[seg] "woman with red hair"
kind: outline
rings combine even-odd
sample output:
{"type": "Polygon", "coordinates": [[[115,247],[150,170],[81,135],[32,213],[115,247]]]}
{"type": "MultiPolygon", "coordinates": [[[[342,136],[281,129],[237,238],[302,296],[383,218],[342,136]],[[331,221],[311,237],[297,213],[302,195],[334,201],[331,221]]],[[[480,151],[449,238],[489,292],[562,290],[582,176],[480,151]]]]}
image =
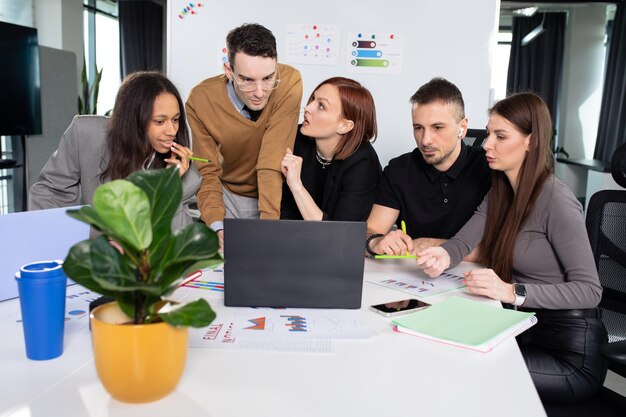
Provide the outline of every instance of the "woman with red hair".
{"type": "Polygon", "coordinates": [[[377,155],[371,144],[376,139],[377,131],[375,105],[370,92],[357,81],[341,77],[335,77],[324,81],[315,88],[304,111],[304,118],[295,141],[294,150],[287,149],[280,167],[285,177],[281,208],[281,219],[366,221],[373,204],[381,168],[377,155]]]}

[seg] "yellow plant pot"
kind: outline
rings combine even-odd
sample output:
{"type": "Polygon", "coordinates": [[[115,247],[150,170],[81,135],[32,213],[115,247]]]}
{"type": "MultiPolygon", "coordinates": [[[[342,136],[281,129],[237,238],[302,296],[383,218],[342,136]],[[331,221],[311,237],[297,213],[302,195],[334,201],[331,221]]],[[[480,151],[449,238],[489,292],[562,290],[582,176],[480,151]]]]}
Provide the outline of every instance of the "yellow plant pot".
{"type": "Polygon", "coordinates": [[[116,399],[124,402],[139,403],[155,401],[165,396],[174,390],[181,377],[185,367],[188,345],[188,328],[175,328],[163,322],[143,325],[123,324],[130,320],[120,309],[117,303],[109,303],[95,308],[90,315],[95,365],[99,377],[106,390],[116,399]]]}

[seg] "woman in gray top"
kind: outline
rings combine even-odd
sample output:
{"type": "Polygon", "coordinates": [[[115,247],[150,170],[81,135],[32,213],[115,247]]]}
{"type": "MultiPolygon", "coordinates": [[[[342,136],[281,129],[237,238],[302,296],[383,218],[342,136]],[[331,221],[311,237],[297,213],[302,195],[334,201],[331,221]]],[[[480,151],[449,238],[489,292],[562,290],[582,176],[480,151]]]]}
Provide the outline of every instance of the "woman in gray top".
{"type": "Polygon", "coordinates": [[[597,311],[602,292],[586,230],[581,206],[567,187],[552,174],[553,158],[550,149],[552,126],[549,111],[540,97],[530,93],[519,93],[500,101],[491,109],[487,128],[489,135],[483,145],[492,173],[492,188],[474,215],[454,237],[440,246],[427,249],[418,253],[418,264],[429,276],[436,276],[449,267],[457,264],[473,249],[478,246],[480,263],[489,268],[473,270],[465,274],[465,282],[470,292],[511,304],[522,310],[537,312],[538,324],[517,338],[520,348],[539,394],[545,403],[570,404],[585,400],[601,388],[606,372],[606,363],[599,354],[599,346],[607,341],[606,331],[597,311]]]}
{"type": "Polygon", "coordinates": [[[200,175],[189,159],[192,154],[189,148],[189,139],[183,104],[176,87],[162,74],[155,72],[136,72],[128,76],[121,85],[117,95],[112,117],[96,116],[76,116],[61,139],[58,149],[51,156],[41,172],[38,180],[31,188],[29,194],[29,206],[31,210],[86,204],[91,204],[95,189],[101,184],[112,180],[125,178],[133,172],[142,169],[152,169],[178,165],[183,184],[183,201],[173,218],[172,229],[176,230],[192,222],[188,206],[189,200],[193,198],[200,184],[200,175]]]}

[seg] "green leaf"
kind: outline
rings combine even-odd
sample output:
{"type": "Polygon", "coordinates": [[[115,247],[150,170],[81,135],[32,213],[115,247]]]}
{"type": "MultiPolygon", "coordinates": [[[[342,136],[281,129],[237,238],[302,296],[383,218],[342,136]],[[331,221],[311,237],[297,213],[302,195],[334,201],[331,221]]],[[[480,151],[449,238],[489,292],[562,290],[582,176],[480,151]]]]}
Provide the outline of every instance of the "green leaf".
{"type": "Polygon", "coordinates": [[[121,243],[126,243],[136,250],[141,251],[149,247],[152,240],[152,232],[150,214],[150,202],[146,194],[137,186],[127,180],[116,180],[99,186],[96,190],[93,199],[93,207],[106,228],[110,231],[113,239],[121,243]]]}
{"type": "Polygon", "coordinates": [[[125,303],[132,305],[133,301],[133,292],[125,291],[118,291],[110,289],[106,286],[101,285],[102,277],[95,277],[91,257],[94,244],[99,244],[104,243],[108,245],[108,241],[105,236],[101,236],[96,239],[83,241],[76,244],[71,248],[63,264],[63,269],[67,276],[86,288],[99,294],[115,298],[121,305],[125,303]]]}
{"type": "Polygon", "coordinates": [[[93,266],[91,260],[91,248],[95,241],[99,239],[107,239],[103,237],[100,237],[95,240],[86,240],[78,243],[71,247],[67,256],[63,264],[63,269],[66,275],[73,280],[86,288],[99,294],[113,297],[117,297],[117,292],[103,288],[93,277],[93,266]]]}
{"type": "Polygon", "coordinates": [[[132,319],[134,316],[135,310],[135,306],[133,298],[132,298],[132,293],[129,293],[131,296],[130,298],[123,300],[117,299],[118,305],[119,303],[120,308],[128,317],[132,319]]]}
{"type": "Polygon", "coordinates": [[[90,225],[101,232],[108,237],[116,241],[124,250],[124,251],[130,259],[135,261],[135,265],[139,263],[140,252],[128,244],[122,241],[116,240],[117,238],[114,231],[109,228],[107,224],[98,214],[92,206],[84,206],[77,210],[67,210],[67,215],[90,225]]]}
{"type": "Polygon", "coordinates": [[[130,292],[138,290],[149,294],[160,295],[161,291],[159,285],[142,282],[138,279],[138,272],[134,265],[130,264],[124,256],[108,242],[107,238],[97,238],[91,248],[92,277],[103,289],[121,292],[130,292]]]}
{"type": "Polygon", "coordinates": [[[155,281],[159,282],[163,289],[167,288],[174,282],[181,277],[200,261],[213,260],[221,259],[218,252],[219,245],[216,233],[209,229],[203,223],[195,223],[188,225],[176,232],[167,249],[163,256],[163,260],[155,274],[155,281]]]}
{"type": "Polygon", "coordinates": [[[131,318],[133,324],[138,324],[149,323],[159,319],[157,315],[152,312],[152,306],[157,303],[161,303],[161,298],[156,296],[144,294],[140,292],[133,292],[129,293],[124,293],[124,298],[117,300],[121,310],[129,317],[131,318]],[[138,320],[136,320],[135,311],[135,307],[142,308],[144,313],[143,318],[140,314],[138,320]],[[135,296],[139,293],[144,295],[140,304],[135,296]]]}
{"type": "Polygon", "coordinates": [[[127,180],[131,182],[141,189],[147,196],[150,202],[152,226],[154,230],[163,231],[170,231],[173,218],[180,204],[182,197],[182,181],[177,168],[172,167],[167,169],[138,171],[128,176],[127,180]]]}
{"type": "Polygon", "coordinates": [[[158,313],[159,317],[164,321],[173,326],[180,327],[180,326],[203,327],[210,325],[216,317],[216,313],[211,308],[206,300],[202,299],[197,300],[167,313],[158,313]]]}
{"type": "Polygon", "coordinates": [[[156,170],[138,171],[130,175],[127,180],[131,182],[143,190],[146,194],[150,202],[151,221],[153,232],[152,242],[149,248],[149,261],[151,265],[156,265],[160,262],[167,247],[171,236],[171,227],[173,218],[180,205],[182,197],[182,183],[178,169],[173,167],[163,170],[156,170]]]}
{"type": "Polygon", "coordinates": [[[107,226],[105,222],[91,206],[84,206],[77,210],[67,210],[67,214],[71,217],[88,224],[92,226],[98,230],[106,234],[112,232],[109,230],[107,230],[107,226]]]}

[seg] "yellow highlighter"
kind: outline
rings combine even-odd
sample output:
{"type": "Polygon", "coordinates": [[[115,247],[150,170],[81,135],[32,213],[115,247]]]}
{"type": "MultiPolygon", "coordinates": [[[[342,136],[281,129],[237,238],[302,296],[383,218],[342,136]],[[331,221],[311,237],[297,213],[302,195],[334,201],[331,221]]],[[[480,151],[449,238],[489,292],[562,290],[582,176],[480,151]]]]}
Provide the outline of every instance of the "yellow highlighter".
{"type": "Polygon", "coordinates": [[[190,158],[188,159],[195,161],[207,163],[210,163],[210,160],[203,158],[196,157],[192,156],[191,156],[187,158],[190,158]]]}
{"type": "MultiPolygon", "coordinates": [[[[404,220],[401,220],[401,229],[404,234],[406,234],[406,225],[404,220]]],[[[409,256],[409,252],[407,248],[406,255],[407,256],[409,256]]]]}

